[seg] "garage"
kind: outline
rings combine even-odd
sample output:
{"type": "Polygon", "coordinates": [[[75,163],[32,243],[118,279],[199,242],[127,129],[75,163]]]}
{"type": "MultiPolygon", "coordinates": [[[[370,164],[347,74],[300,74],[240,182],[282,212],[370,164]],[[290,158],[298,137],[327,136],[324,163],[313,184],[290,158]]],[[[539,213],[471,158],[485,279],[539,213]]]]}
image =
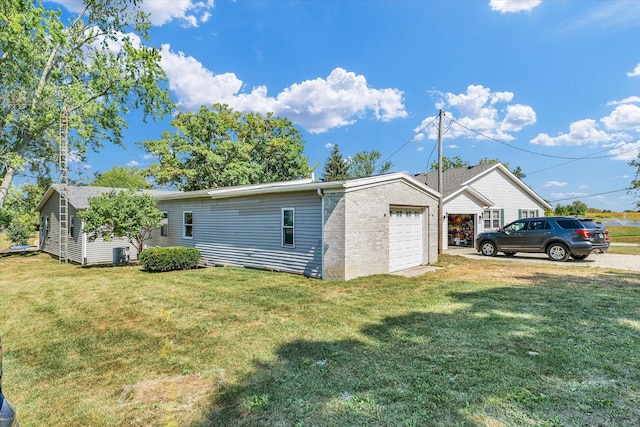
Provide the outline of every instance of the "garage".
{"type": "Polygon", "coordinates": [[[422,264],[423,256],[423,209],[391,208],[389,216],[389,271],[393,272],[417,266],[422,264]]]}

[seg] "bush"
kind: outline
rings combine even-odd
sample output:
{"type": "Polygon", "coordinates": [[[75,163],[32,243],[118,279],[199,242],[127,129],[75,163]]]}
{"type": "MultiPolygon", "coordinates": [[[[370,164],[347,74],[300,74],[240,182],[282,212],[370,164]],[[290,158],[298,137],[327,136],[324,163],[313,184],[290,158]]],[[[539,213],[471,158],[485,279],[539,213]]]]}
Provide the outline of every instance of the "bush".
{"type": "Polygon", "coordinates": [[[145,249],[140,255],[139,260],[145,271],[157,272],[192,269],[197,267],[200,259],[200,252],[197,248],[181,247],[156,247],[145,249]]]}

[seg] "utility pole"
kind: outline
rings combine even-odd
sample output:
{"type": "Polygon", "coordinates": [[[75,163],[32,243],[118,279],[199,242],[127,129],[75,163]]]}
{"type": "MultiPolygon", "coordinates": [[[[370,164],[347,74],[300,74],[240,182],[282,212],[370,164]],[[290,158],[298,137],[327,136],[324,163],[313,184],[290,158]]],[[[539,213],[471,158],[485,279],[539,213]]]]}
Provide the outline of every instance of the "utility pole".
{"type": "Polygon", "coordinates": [[[439,194],[438,209],[438,254],[442,254],[443,250],[443,224],[444,220],[443,197],[443,192],[444,188],[443,179],[442,143],[443,135],[443,125],[444,111],[440,108],[439,113],[438,142],[438,190],[439,194]]]}

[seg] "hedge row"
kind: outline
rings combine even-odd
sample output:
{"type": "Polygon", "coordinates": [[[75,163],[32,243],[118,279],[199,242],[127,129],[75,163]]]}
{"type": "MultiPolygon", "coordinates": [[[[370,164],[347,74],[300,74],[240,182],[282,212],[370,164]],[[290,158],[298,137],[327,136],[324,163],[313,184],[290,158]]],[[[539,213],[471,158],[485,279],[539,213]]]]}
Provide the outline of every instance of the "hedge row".
{"type": "Polygon", "coordinates": [[[139,260],[145,271],[156,272],[179,270],[192,269],[197,267],[200,259],[200,252],[197,248],[181,247],[155,247],[145,249],[140,255],[139,260]]]}

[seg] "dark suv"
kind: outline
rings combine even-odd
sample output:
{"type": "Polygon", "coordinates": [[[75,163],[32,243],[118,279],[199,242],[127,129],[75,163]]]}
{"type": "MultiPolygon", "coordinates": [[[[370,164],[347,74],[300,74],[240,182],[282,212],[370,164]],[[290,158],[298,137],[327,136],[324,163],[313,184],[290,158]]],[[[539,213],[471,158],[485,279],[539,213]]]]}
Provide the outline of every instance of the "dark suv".
{"type": "Polygon", "coordinates": [[[591,252],[596,251],[605,252],[609,246],[609,238],[608,231],[600,224],[590,219],[581,219],[569,217],[541,217],[537,218],[521,218],[495,231],[481,233],[477,238],[477,251],[487,256],[495,256],[497,252],[502,252],[509,257],[518,252],[546,253],[552,261],[565,261],[570,257],[577,259],[585,259],[591,252]]]}
{"type": "Polygon", "coordinates": [[[0,427],[17,427],[16,415],[14,410],[2,393],[2,342],[0,336],[0,427]]]}

